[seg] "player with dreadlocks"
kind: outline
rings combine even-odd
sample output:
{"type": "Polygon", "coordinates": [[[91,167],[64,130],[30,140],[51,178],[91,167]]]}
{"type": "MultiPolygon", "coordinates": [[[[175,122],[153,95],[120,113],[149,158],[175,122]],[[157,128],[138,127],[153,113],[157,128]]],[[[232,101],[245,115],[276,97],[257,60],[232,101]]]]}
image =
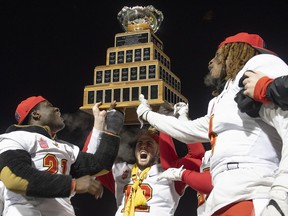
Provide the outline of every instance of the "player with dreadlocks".
{"type": "Polygon", "coordinates": [[[205,79],[206,85],[212,88],[212,93],[215,97],[209,102],[207,115],[193,120],[182,121],[152,111],[148,103],[142,96],[137,111],[138,117],[147,121],[158,130],[164,132],[185,143],[204,142],[210,142],[212,150],[210,161],[210,169],[212,178],[213,188],[207,200],[206,207],[206,215],[213,216],[235,215],[248,216],[255,215],[259,216],[269,201],[269,192],[275,179],[275,173],[279,166],[282,143],[281,139],[275,128],[267,124],[251,110],[247,113],[243,113],[238,109],[236,101],[249,104],[248,100],[241,100],[241,94],[236,95],[241,89],[238,85],[240,79],[246,70],[261,71],[273,78],[288,74],[287,65],[273,52],[266,49],[263,39],[259,35],[242,32],[229,37],[220,43],[214,57],[208,64],[209,73],[205,79]]]}

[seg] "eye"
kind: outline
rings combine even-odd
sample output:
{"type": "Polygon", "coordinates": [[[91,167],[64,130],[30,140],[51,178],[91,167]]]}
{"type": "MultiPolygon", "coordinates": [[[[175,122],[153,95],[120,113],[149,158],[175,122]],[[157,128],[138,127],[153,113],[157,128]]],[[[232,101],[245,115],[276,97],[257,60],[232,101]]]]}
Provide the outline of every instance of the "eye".
{"type": "Polygon", "coordinates": [[[151,141],[149,141],[147,145],[148,147],[152,147],[153,146],[153,142],[151,141]]]}

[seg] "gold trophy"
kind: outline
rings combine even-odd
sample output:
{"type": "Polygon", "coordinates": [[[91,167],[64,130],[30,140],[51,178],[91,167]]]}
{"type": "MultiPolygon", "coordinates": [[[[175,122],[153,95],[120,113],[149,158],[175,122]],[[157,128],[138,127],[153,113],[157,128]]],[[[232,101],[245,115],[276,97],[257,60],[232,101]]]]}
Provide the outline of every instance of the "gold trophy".
{"type": "Polygon", "coordinates": [[[107,49],[106,58],[106,65],[96,66],[94,70],[94,74],[93,85],[87,85],[84,89],[83,106],[79,108],[90,113],[94,104],[101,101],[103,103],[100,108],[109,108],[110,104],[115,100],[117,104],[117,108],[125,110],[125,125],[135,124],[139,124],[136,112],[137,107],[139,104],[139,95],[143,94],[154,111],[157,111],[162,104],[170,109],[173,104],[180,102],[188,103],[188,101],[181,93],[181,81],[171,70],[170,58],[163,52],[163,43],[155,34],[159,28],[164,18],[162,12],[150,5],[145,7],[140,6],[130,7],[125,6],[118,14],[117,18],[125,32],[116,34],[114,42],[114,46],[107,49]]]}

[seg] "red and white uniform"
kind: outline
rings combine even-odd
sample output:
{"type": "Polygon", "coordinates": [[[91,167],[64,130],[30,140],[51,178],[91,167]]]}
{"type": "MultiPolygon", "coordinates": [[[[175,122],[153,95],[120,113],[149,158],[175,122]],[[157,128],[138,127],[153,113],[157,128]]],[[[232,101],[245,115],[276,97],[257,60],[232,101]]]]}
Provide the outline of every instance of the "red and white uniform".
{"type": "MultiPolygon", "coordinates": [[[[145,194],[147,201],[147,206],[141,207],[142,208],[135,207],[135,216],[143,216],[148,214],[152,216],[173,216],[175,212],[179,202],[179,200],[183,193],[179,194],[176,190],[174,181],[163,179],[159,181],[156,180],[158,176],[163,170],[160,164],[157,164],[152,166],[146,178],[142,181],[141,187],[145,194]]],[[[115,215],[119,216],[123,216],[124,207],[127,197],[123,192],[133,185],[133,182],[131,178],[131,170],[132,164],[122,163],[115,163],[112,169],[112,173],[115,181],[115,196],[117,204],[118,209],[115,215]]]]}
{"type": "Polygon", "coordinates": [[[71,195],[71,185],[72,177],[84,176],[91,173],[96,174],[111,168],[114,160],[117,155],[119,144],[119,137],[105,134],[101,137],[108,140],[100,143],[98,147],[99,151],[94,154],[86,154],[81,152],[78,146],[56,139],[49,132],[46,127],[25,125],[27,126],[10,125],[9,132],[0,135],[0,144],[1,178],[5,184],[3,196],[4,196],[4,216],[36,216],[40,215],[45,216],[75,216],[74,209],[70,201],[71,195]],[[104,144],[109,141],[110,146],[104,144]],[[105,157],[109,157],[106,162],[105,157]],[[44,184],[46,189],[42,188],[44,184]],[[11,187],[11,190],[6,189],[11,187]]]}
{"type": "MultiPolygon", "coordinates": [[[[134,216],[160,216],[174,216],[177,207],[180,199],[183,194],[185,189],[188,186],[183,182],[177,182],[165,179],[158,181],[157,180],[158,175],[164,171],[160,164],[154,164],[151,168],[140,186],[143,191],[147,201],[147,206],[135,207],[134,216]]],[[[112,171],[105,175],[97,177],[98,180],[115,195],[117,207],[117,211],[115,216],[122,216],[127,197],[126,191],[130,189],[133,184],[131,176],[131,170],[133,165],[126,162],[118,162],[116,161],[112,167],[112,171]]],[[[97,142],[89,142],[88,147],[84,147],[84,151],[86,151],[93,154],[96,150],[95,145],[97,146],[97,142]]],[[[161,141],[163,142],[159,142],[160,147],[160,155],[162,155],[161,150],[167,148],[165,141],[161,141]]],[[[201,161],[199,161],[197,165],[193,165],[199,168],[201,161]]],[[[166,160],[171,159],[167,154],[166,160]]],[[[86,141],[86,144],[89,140],[89,136],[86,141]]]]}
{"type": "MultiPolygon", "coordinates": [[[[68,175],[70,171],[71,164],[74,163],[80,150],[78,146],[57,142],[41,134],[27,132],[25,131],[17,131],[1,135],[1,138],[5,137],[5,139],[1,141],[0,152],[1,153],[7,150],[16,149],[20,148],[27,151],[31,155],[33,166],[37,169],[43,171],[48,171],[54,173],[68,175]]],[[[74,210],[69,197],[65,198],[41,198],[29,197],[18,194],[8,190],[5,190],[5,210],[4,215],[11,215],[10,212],[13,208],[13,205],[18,204],[31,206],[30,210],[33,208],[42,212],[42,215],[68,215],[75,215],[74,210]]],[[[40,215],[39,211],[38,215],[40,215]]]]}
{"type": "Polygon", "coordinates": [[[179,158],[174,145],[172,138],[168,135],[164,133],[160,133],[160,160],[163,168],[166,169],[173,167],[179,168],[183,165],[184,170],[182,176],[182,181],[184,182],[193,189],[197,191],[198,205],[197,212],[198,216],[202,216],[204,214],[206,197],[211,191],[213,187],[211,184],[211,176],[209,171],[210,165],[210,160],[211,150],[205,152],[205,150],[202,143],[199,142],[187,145],[188,149],[188,153],[183,157],[179,158]],[[164,146],[161,142],[161,140],[165,142],[164,146]]]}
{"type": "MultiPolygon", "coordinates": [[[[181,141],[186,143],[201,142],[206,142],[210,141],[212,145],[212,156],[210,161],[213,189],[207,200],[206,215],[211,215],[216,211],[225,206],[231,203],[243,200],[258,199],[269,199],[268,193],[274,180],[274,175],[279,165],[282,144],[281,139],[275,129],[271,126],[265,123],[260,118],[251,118],[246,114],[240,112],[234,99],[240,88],[238,85],[240,79],[246,70],[261,71],[270,77],[274,78],[288,74],[288,68],[284,61],[274,55],[262,54],[251,58],[237,75],[235,80],[228,80],[222,93],[210,101],[207,115],[197,119],[183,122],[178,120],[173,117],[166,116],[150,111],[147,115],[147,121],[158,130],[164,132],[181,141]]],[[[259,212],[262,210],[263,206],[260,206],[259,212]]],[[[258,209],[255,210],[257,215],[258,209]]]]}

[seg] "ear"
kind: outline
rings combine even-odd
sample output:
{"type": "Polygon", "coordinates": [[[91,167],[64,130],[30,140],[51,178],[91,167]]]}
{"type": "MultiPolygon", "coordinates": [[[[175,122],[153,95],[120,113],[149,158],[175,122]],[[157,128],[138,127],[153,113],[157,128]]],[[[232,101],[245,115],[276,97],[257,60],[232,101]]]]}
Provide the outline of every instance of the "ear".
{"type": "Polygon", "coordinates": [[[31,112],[31,119],[35,120],[33,121],[38,121],[41,117],[40,113],[36,110],[35,110],[31,112]]]}
{"type": "Polygon", "coordinates": [[[160,158],[160,148],[158,147],[157,152],[156,154],[158,155],[156,156],[160,158]]]}

